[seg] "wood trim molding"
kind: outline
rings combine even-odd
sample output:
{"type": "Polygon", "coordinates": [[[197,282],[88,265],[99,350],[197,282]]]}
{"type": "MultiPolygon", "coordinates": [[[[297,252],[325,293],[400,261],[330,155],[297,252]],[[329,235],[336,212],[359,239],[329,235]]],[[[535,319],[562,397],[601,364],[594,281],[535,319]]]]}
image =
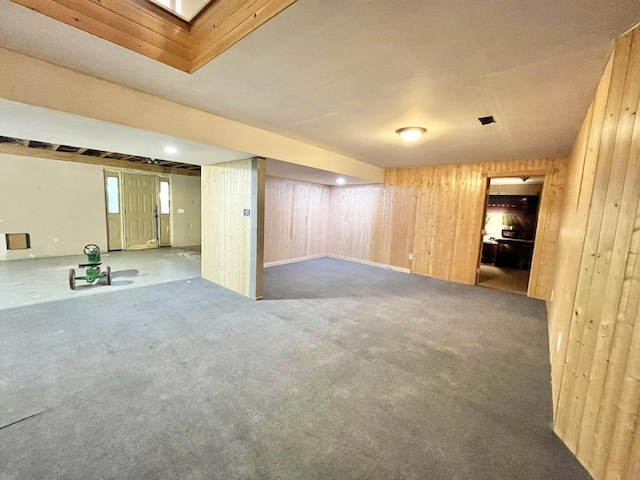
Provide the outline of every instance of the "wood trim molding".
{"type": "Polygon", "coordinates": [[[71,153],[55,151],[47,149],[36,149],[18,145],[4,144],[0,144],[0,154],[6,154],[55,160],[96,165],[123,169],[189,176],[200,176],[200,171],[193,171],[170,167],[165,167],[156,164],[138,163],[133,163],[129,161],[87,156],[76,153],[71,153]]]}
{"type": "Polygon", "coordinates": [[[111,42],[187,73],[194,72],[294,3],[296,0],[215,0],[189,24],[150,2],[139,0],[10,0],[18,4],[111,42]]]}

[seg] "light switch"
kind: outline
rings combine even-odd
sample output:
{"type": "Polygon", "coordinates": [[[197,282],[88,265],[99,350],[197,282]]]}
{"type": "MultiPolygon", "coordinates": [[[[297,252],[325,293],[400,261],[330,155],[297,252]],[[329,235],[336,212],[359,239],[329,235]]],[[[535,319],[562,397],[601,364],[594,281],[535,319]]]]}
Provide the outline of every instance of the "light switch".
{"type": "Polygon", "coordinates": [[[186,211],[185,210],[181,208],[178,208],[177,211],[177,213],[182,214],[186,211]]]}

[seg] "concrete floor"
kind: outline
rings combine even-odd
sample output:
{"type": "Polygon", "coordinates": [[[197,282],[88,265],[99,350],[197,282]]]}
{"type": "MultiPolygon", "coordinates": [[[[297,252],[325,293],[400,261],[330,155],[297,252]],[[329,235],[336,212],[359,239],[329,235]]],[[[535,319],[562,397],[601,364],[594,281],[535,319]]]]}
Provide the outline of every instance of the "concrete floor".
{"type": "Polygon", "coordinates": [[[102,254],[102,267],[110,266],[112,271],[112,286],[107,286],[102,280],[91,286],[79,279],[76,290],[70,290],[68,280],[69,270],[75,267],[77,276],[81,274],[77,264],[86,262],[86,255],[19,260],[0,263],[0,310],[51,301],[112,292],[126,289],[159,284],[179,280],[189,279],[200,276],[200,247],[190,247],[186,248],[167,248],[121,252],[108,252],[102,254]]]}

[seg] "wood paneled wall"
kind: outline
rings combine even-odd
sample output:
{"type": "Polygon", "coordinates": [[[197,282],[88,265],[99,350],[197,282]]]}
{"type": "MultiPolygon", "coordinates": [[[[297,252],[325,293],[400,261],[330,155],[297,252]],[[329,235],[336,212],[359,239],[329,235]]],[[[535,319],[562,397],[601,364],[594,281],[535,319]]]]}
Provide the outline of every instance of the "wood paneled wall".
{"type": "Polygon", "coordinates": [[[260,160],[250,159],[202,167],[202,277],[251,298],[258,298],[262,296],[262,251],[263,213],[259,210],[264,209],[264,176],[260,177],[264,167],[260,160]],[[250,215],[244,215],[248,208],[250,215]]]}
{"type": "Polygon", "coordinates": [[[469,284],[475,284],[481,245],[481,238],[487,178],[501,176],[520,176],[545,175],[529,290],[529,296],[548,299],[553,276],[561,199],[567,162],[565,158],[543,158],[538,159],[387,170],[384,185],[367,185],[343,187],[329,187],[290,180],[271,178],[267,183],[267,220],[265,250],[265,261],[269,263],[326,254],[362,260],[407,269],[417,274],[469,284]]]}
{"type": "Polygon", "coordinates": [[[369,261],[371,261],[370,252],[372,242],[374,211],[379,204],[382,189],[382,185],[367,185],[363,186],[335,187],[331,188],[330,204],[330,218],[328,248],[328,253],[334,255],[369,261]]]}
{"type": "Polygon", "coordinates": [[[417,169],[394,169],[386,171],[384,187],[381,192],[380,201],[374,211],[372,242],[370,252],[370,259],[375,262],[410,269],[412,265],[412,261],[408,259],[409,253],[413,252],[413,246],[416,222],[416,211],[418,194],[421,183],[421,178],[417,169]]]}
{"type": "Polygon", "coordinates": [[[304,182],[273,177],[267,177],[265,188],[266,192],[265,221],[265,236],[264,259],[266,264],[319,255],[326,255],[328,251],[327,242],[329,227],[329,201],[331,188],[327,186],[304,182]]]}
{"type": "Polygon", "coordinates": [[[480,251],[487,178],[498,176],[522,176],[545,175],[545,182],[541,201],[529,292],[530,297],[548,299],[553,276],[561,199],[567,161],[563,158],[540,159],[387,170],[384,184],[342,187],[328,187],[296,181],[272,178],[267,183],[267,216],[265,262],[270,263],[316,255],[330,254],[408,269],[415,273],[468,284],[475,284],[480,251]]]}
{"type": "Polygon", "coordinates": [[[420,169],[417,173],[420,179],[417,198],[412,271],[418,274],[469,284],[475,284],[480,249],[482,222],[486,185],[486,179],[483,183],[481,164],[471,165],[451,165],[420,169]]]}
{"type": "Polygon", "coordinates": [[[605,72],[572,152],[559,240],[558,268],[553,286],[555,299],[549,304],[555,419],[555,430],[596,479],[640,479],[640,216],[640,121],[637,113],[640,106],[640,29],[636,29],[618,40],[612,59],[605,72]]]}
{"type": "MultiPolygon", "coordinates": [[[[481,243],[480,231],[482,227],[487,177],[545,175],[545,184],[542,196],[529,296],[538,298],[547,298],[552,277],[556,238],[559,224],[559,205],[562,193],[566,163],[565,158],[545,158],[540,159],[439,166],[410,169],[392,169],[387,171],[384,187],[380,193],[380,200],[374,210],[369,260],[410,269],[415,273],[468,284],[475,283],[481,243]],[[409,260],[409,254],[413,254],[413,260],[409,260]]],[[[352,203],[350,209],[360,208],[357,203],[352,203]]]]}

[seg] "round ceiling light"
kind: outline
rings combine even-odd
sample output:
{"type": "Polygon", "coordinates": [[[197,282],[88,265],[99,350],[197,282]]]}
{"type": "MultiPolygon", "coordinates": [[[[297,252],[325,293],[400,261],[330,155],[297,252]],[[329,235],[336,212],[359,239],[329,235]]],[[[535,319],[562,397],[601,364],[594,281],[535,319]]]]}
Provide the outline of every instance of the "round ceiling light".
{"type": "Polygon", "coordinates": [[[396,133],[401,137],[404,142],[411,143],[416,141],[428,130],[424,129],[426,128],[413,126],[414,127],[406,127],[396,130],[396,133]]]}

